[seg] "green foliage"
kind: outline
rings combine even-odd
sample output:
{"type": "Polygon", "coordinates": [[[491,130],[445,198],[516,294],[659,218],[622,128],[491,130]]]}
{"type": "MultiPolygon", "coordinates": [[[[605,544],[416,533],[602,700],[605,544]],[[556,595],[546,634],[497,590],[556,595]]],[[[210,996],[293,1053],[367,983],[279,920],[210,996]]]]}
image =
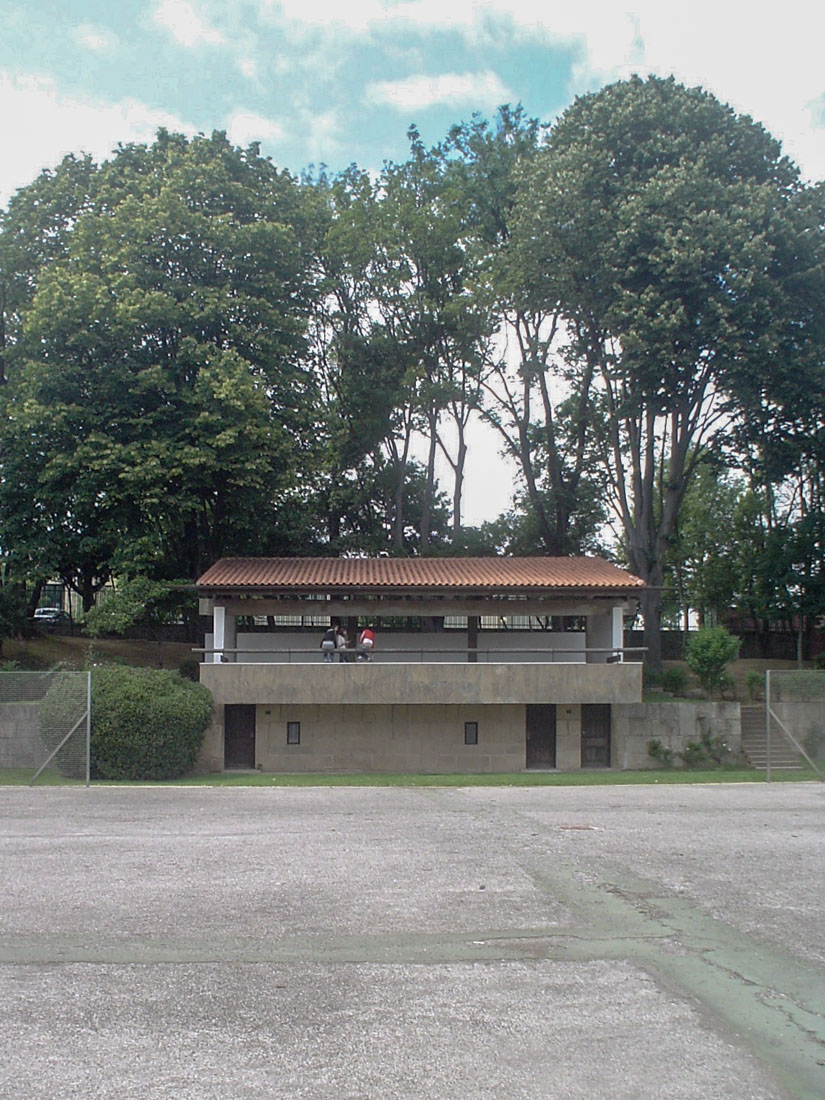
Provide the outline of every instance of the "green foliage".
{"type": "Polygon", "coordinates": [[[304,474],[314,466],[312,426],[316,387],[304,360],[304,321],[311,294],[298,187],[253,149],[234,149],[222,133],[190,139],[162,132],[152,146],[123,146],[108,163],[78,172],[71,162],[33,186],[38,202],[24,190],[11,205],[2,230],[8,262],[22,265],[16,313],[10,320],[9,383],[3,394],[3,427],[0,436],[0,533],[20,573],[58,576],[82,595],[85,611],[111,575],[147,572],[155,576],[193,576],[223,552],[254,553],[275,542],[276,503],[291,488],[297,470],[304,474]],[[70,177],[73,207],[59,223],[59,247],[45,247],[55,228],[47,216],[59,202],[70,177]]]}
{"type": "MultiPolygon", "coordinates": [[[[193,767],[212,712],[212,699],[207,689],[184,679],[173,671],[123,666],[96,667],[92,673],[91,767],[93,777],[114,780],[169,779],[181,776],[193,767]]],[[[67,732],[85,707],[86,686],[83,677],[58,674],[40,706],[41,731],[56,744],[54,731],[67,732]]],[[[71,756],[59,753],[57,762],[61,769],[78,767],[71,756]]]]}
{"type": "Polygon", "coordinates": [[[153,581],[145,577],[136,577],[120,584],[117,589],[99,604],[88,611],[85,617],[86,630],[91,637],[99,637],[103,634],[122,634],[136,624],[158,626],[178,621],[185,610],[196,608],[196,596],[194,592],[171,586],[167,583],[153,581]]]}
{"type": "Polygon", "coordinates": [[[649,757],[663,766],[665,768],[671,768],[674,764],[675,758],[675,754],[673,750],[664,746],[660,739],[655,738],[649,740],[647,747],[649,757]]]}
{"type": "Polygon", "coordinates": [[[38,709],[38,720],[41,739],[48,752],[53,751],[74,727],[78,726],[75,736],[59,750],[53,759],[62,777],[73,779],[84,779],[86,774],[85,751],[78,752],[78,745],[85,742],[85,714],[88,701],[88,684],[85,676],[69,672],[58,672],[53,675],[47,692],[40,701],[38,709]]]}
{"type": "Polygon", "coordinates": [[[714,736],[705,730],[701,735],[698,741],[688,740],[684,749],[679,755],[687,769],[703,769],[709,766],[720,767],[726,763],[730,754],[729,748],[723,738],[718,735],[714,736]]]}
{"type": "Polygon", "coordinates": [[[789,283],[798,273],[792,264],[774,262],[790,253],[785,241],[796,238],[794,207],[799,175],[766,130],[698,88],[688,89],[669,79],[633,77],[577,99],[553,127],[548,141],[523,175],[515,213],[512,251],[521,271],[530,273],[533,300],[545,308],[555,305],[573,335],[566,357],[574,384],[592,389],[587,412],[595,443],[593,458],[601,469],[614,512],[620,517],[630,568],[650,584],[641,602],[650,663],[658,667],[661,592],[667,555],[690,480],[717,432],[730,436],[729,421],[709,415],[708,400],[723,393],[737,401],[753,373],[767,386],[792,372],[799,360],[779,336],[797,328],[789,283]]]}
{"type": "Polygon", "coordinates": [[[679,696],[683,695],[686,689],[688,682],[688,675],[684,668],[677,665],[671,665],[664,669],[660,681],[662,689],[672,695],[679,696]]]}
{"type": "Polygon", "coordinates": [[[748,696],[751,701],[757,701],[765,698],[765,677],[764,673],[752,670],[746,674],[746,685],[748,696]]]}
{"type": "Polygon", "coordinates": [[[94,670],[92,684],[92,763],[94,776],[109,779],[169,779],[181,776],[194,765],[212,710],[212,699],[206,687],[183,680],[177,672],[133,667],[111,667],[94,670]]]}
{"type": "Polygon", "coordinates": [[[27,608],[24,592],[16,584],[0,584],[0,655],[2,651],[2,638],[10,637],[21,634],[25,630],[27,608]]]}
{"type": "Polygon", "coordinates": [[[670,769],[675,765],[677,756],[685,768],[693,770],[721,767],[728,762],[730,754],[727,744],[722,737],[712,735],[705,730],[697,740],[688,740],[683,751],[677,752],[664,746],[659,738],[650,739],[647,746],[650,758],[658,763],[664,768],[670,769]]]}
{"type": "Polygon", "coordinates": [[[738,656],[742,640],[730,634],[726,627],[716,626],[701,630],[689,637],[686,647],[685,659],[689,667],[698,678],[704,690],[709,693],[720,690],[728,685],[729,679],[726,672],[726,665],[738,656]]]}

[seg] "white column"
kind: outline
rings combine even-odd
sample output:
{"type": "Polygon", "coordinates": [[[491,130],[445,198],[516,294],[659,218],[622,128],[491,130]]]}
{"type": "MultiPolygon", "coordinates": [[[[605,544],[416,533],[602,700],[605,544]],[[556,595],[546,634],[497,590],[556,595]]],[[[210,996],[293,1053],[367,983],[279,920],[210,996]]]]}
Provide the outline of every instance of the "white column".
{"type": "Polygon", "coordinates": [[[213,642],[212,647],[215,652],[211,656],[211,663],[221,663],[223,656],[222,651],[226,643],[226,614],[224,606],[216,605],[213,612],[213,642]]]}

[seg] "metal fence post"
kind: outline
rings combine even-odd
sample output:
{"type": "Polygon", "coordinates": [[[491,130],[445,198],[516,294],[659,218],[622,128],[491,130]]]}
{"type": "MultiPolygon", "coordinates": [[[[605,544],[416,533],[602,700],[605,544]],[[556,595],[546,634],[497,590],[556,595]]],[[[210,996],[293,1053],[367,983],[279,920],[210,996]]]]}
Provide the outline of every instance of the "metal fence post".
{"type": "Polygon", "coordinates": [[[92,699],[92,673],[90,669],[87,673],[87,697],[86,720],[86,777],[85,786],[90,787],[90,754],[92,699]]]}
{"type": "Polygon", "coordinates": [[[771,734],[770,730],[771,726],[771,671],[769,668],[766,672],[766,782],[771,782],[771,734]]]}

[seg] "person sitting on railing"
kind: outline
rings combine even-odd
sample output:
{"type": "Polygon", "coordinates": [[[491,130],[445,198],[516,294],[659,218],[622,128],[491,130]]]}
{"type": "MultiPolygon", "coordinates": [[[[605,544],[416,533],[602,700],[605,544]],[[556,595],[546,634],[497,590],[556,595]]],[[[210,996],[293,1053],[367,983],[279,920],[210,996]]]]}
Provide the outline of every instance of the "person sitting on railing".
{"type": "Polygon", "coordinates": [[[372,624],[368,624],[361,632],[358,643],[358,660],[371,661],[373,648],[375,643],[375,636],[372,624]]]}

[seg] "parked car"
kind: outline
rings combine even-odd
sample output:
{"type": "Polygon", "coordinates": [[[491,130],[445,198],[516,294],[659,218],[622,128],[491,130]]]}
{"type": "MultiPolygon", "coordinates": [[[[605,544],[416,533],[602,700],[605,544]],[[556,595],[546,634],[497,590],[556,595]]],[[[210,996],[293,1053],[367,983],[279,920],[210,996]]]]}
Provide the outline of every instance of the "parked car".
{"type": "Polygon", "coordinates": [[[70,620],[68,613],[59,608],[49,607],[44,607],[35,609],[34,616],[34,623],[47,627],[69,622],[70,620]]]}

